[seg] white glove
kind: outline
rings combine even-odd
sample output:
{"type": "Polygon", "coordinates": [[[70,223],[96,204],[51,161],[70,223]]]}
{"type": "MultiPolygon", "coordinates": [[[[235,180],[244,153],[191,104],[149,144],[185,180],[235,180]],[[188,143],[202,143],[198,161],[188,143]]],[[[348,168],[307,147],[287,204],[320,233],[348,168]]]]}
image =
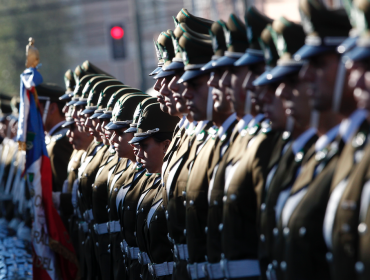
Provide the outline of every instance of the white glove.
{"type": "Polygon", "coordinates": [[[57,210],[59,210],[60,204],[60,198],[61,192],[52,192],[52,198],[54,206],[57,210]]]}

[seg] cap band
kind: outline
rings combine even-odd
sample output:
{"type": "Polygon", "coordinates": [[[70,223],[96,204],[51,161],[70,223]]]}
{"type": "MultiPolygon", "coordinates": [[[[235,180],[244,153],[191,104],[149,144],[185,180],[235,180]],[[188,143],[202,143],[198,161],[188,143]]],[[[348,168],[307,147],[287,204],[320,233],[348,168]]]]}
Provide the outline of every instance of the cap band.
{"type": "Polygon", "coordinates": [[[237,52],[233,52],[225,51],[225,56],[232,58],[238,59],[239,58],[243,56],[245,54],[243,53],[237,52]]]}
{"type": "MultiPolygon", "coordinates": [[[[213,117],[213,97],[212,93],[213,87],[209,87],[208,93],[207,104],[207,120],[211,121],[213,117]]],[[[211,76],[215,74],[212,71],[211,76]]]]}

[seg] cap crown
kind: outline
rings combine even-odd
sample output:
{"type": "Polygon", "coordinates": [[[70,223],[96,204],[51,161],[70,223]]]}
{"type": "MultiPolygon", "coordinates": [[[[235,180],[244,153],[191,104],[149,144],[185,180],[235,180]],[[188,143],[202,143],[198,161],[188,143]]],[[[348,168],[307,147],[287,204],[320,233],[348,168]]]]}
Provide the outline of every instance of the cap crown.
{"type": "Polygon", "coordinates": [[[64,76],[64,80],[67,92],[73,92],[74,89],[76,84],[75,82],[74,75],[72,71],[73,70],[68,69],[65,74],[64,76]]]}
{"type": "Polygon", "coordinates": [[[82,70],[80,65],[78,65],[75,69],[73,75],[74,73],[75,84],[77,85],[79,84],[81,79],[86,75],[87,75],[86,71],[82,70]]]}
{"type": "Polygon", "coordinates": [[[73,94],[73,100],[79,100],[79,99],[82,95],[83,89],[84,91],[85,86],[90,80],[91,79],[98,76],[104,76],[102,75],[93,74],[89,74],[82,77],[82,78],[75,88],[73,94]]]}
{"type": "Polygon", "coordinates": [[[157,102],[157,98],[153,97],[148,97],[138,104],[135,110],[133,115],[133,119],[132,124],[137,124],[137,123],[142,112],[142,109],[149,105],[157,102]]]}
{"type": "Polygon", "coordinates": [[[171,116],[168,114],[163,112],[160,108],[159,103],[150,104],[143,109],[142,113],[139,118],[137,125],[137,133],[144,133],[152,130],[156,130],[156,132],[173,132],[175,127],[178,122],[178,118],[171,116]]]}
{"type": "Polygon", "coordinates": [[[110,85],[112,86],[108,86],[103,90],[103,94],[100,94],[99,97],[97,104],[97,110],[102,110],[107,107],[108,102],[112,95],[114,95],[118,90],[126,88],[130,88],[129,87],[128,85],[110,85]]]}
{"type": "Polygon", "coordinates": [[[104,80],[97,83],[96,83],[90,91],[87,101],[87,105],[88,107],[97,106],[100,96],[104,95],[104,89],[109,86],[114,85],[118,85],[122,84],[120,81],[113,79],[109,80],[104,80]]]}
{"type": "Polygon", "coordinates": [[[204,34],[208,34],[209,30],[210,29],[213,22],[213,21],[195,16],[191,14],[184,8],[183,7],[179,13],[178,13],[176,17],[175,22],[180,23],[186,23],[188,27],[196,32],[204,34]]]}
{"type": "Polygon", "coordinates": [[[108,80],[112,79],[112,77],[106,76],[100,75],[102,76],[96,76],[91,78],[85,85],[82,91],[80,99],[84,100],[88,100],[87,99],[91,90],[97,83],[101,81],[108,80]]]}
{"type": "Polygon", "coordinates": [[[61,87],[56,84],[50,83],[43,83],[37,86],[36,85],[36,89],[38,97],[40,100],[47,99],[53,102],[60,102],[59,97],[63,95],[65,92],[65,90],[61,87]]]}
{"type": "Polygon", "coordinates": [[[273,26],[269,25],[262,31],[259,41],[262,51],[263,49],[265,61],[267,67],[272,67],[276,66],[277,61],[279,57],[278,53],[271,34],[272,27],[273,26]]]}
{"type": "Polygon", "coordinates": [[[302,26],[298,24],[292,22],[283,17],[279,19],[274,21],[272,25],[271,32],[272,38],[274,42],[275,46],[280,57],[281,58],[291,59],[294,53],[295,53],[304,45],[305,39],[305,34],[302,26]]]}
{"type": "Polygon", "coordinates": [[[140,94],[129,94],[131,95],[126,95],[121,97],[115,105],[112,113],[112,117],[111,121],[115,123],[120,122],[124,122],[128,121],[130,124],[133,117],[133,115],[138,104],[143,100],[147,98],[147,96],[140,94]]]}
{"type": "Polygon", "coordinates": [[[158,43],[158,48],[161,54],[161,57],[164,63],[168,61],[172,61],[172,58],[175,56],[174,47],[172,43],[172,39],[170,33],[169,34],[166,30],[165,32],[161,32],[159,36],[157,41],[158,43]]]}
{"type": "Polygon", "coordinates": [[[234,14],[231,14],[228,19],[226,23],[226,26],[223,26],[224,33],[227,47],[229,52],[235,52],[244,53],[245,51],[249,46],[249,44],[246,33],[246,27],[244,23],[234,14]]]}
{"type": "Polygon", "coordinates": [[[213,54],[212,44],[211,40],[205,40],[199,39],[193,36],[189,33],[184,33],[179,40],[179,44],[183,51],[183,61],[186,66],[191,65],[204,64],[210,61],[213,54]]]}
{"type": "Polygon", "coordinates": [[[245,15],[245,19],[247,35],[248,40],[249,44],[249,48],[252,49],[260,50],[261,48],[258,39],[260,36],[263,30],[268,24],[272,24],[273,20],[262,14],[253,6],[246,11],[245,15]]]}
{"type": "Polygon", "coordinates": [[[223,21],[221,20],[217,20],[219,21],[214,22],[211,27],[209,31],[212,42],[212,46],[214,54],[219,56],[223,56],[226,49],[227,49],[224,31],[224,26],[227,24],[223,21]]]}
{"type": "Polygon", "coordinates": [[[300,0],[299,5],[299,13],[300,11],[302,25],[306,34],[307,35],[318,36],[322,38],[327,37],[347,37],[351,27],[346,11],[342,8],[338,9],[328,9],[320,2],[316,0],[300,0]]]}
{"type": "Polygon", "coordinates": [[[130,94],[135,94],[133,93],[139,94],[146,95],[139,90],[140,89],[132,88],[125,88],[117,91],[111,96],[107,104],[106,108],[107,110],[105,111],[113,111],[116,103],[122,96],[130,94]]]}
{"type": "Polygon", "coordinates": [[[104,74],[113,77],[113,76],[99,68],[93,64],[88,60],[85,60],[81,66],[81,69],[88,73],[95,74],[104,74]]]}

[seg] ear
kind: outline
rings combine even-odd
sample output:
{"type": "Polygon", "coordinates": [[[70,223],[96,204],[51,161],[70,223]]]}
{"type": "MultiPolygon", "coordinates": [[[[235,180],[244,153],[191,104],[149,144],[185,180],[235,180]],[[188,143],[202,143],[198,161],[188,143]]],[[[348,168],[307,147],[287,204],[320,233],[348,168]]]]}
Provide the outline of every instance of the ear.
{"type": "Polygon", "coordinates": [[[171,142],[171,140],[167,140],[169,139],[166,140],[162,142],[163,144],[163,150],[164,154],[165,154],[171,142]]]}

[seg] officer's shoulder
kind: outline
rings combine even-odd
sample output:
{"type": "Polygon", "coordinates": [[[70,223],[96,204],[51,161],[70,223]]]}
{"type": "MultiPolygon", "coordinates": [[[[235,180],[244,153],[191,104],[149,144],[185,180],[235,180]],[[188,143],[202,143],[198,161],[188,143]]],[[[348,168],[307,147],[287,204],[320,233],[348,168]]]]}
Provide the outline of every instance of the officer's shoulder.
{"type": "Polygon", "coordinates": [[[65,129],[59,130],[56,134],[51,137],[51,142],[55,142],[60,140],[64,138],[62,137],[65,137],[68,131],[68,130],[66,127],[65,129]]]}

